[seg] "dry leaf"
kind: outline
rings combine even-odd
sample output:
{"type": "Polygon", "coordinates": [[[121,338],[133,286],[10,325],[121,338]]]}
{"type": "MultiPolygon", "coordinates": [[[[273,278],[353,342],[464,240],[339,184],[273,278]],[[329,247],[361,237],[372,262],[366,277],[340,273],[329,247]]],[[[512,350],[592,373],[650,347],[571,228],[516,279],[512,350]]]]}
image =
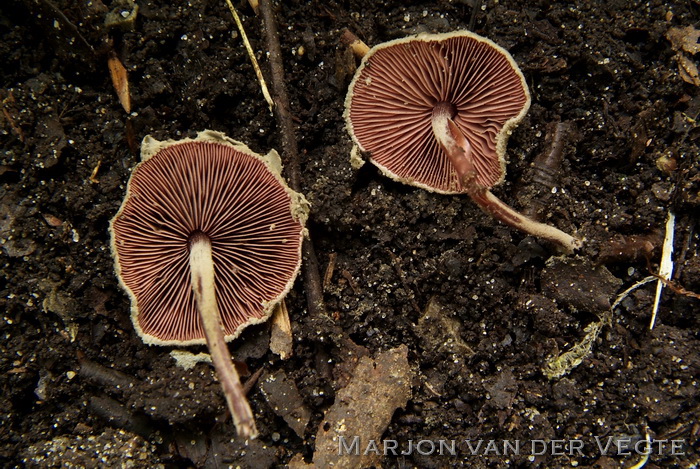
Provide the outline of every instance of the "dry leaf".
{"type": "Polygon", "coordinates": [[[696,86],[700,86],[700,79],[698,69],[694,62],[686,56],[681,54],[677,54],[676,59],[679,65],[679,73],[682,79],[686,82],[692,84],[696,86]]]}
{"type": "Polygon", "coordinates": [[[122,106],[127,113],[131,113],[131,106],[127,73],[126,69],[115,54],[111,54],[108,59],[108,66],[112,81],[120,102],[122,106]]]}
{"type": "Polygon", "coordinates": [[[335,403],[327,412],[319,427],[316,437],[316,449],[313,459],[314,466],[320,468],[333,467],[337,469],[367,467],[377,463],[373,454],[364,452],[365,447],[372,442],[379,442],[397,408],[405,406],[411,394],[411,383],[413,375],[407,360],[408,347],[402,346],[379,354],[374,360],[367,357],[361,358],[348,385],[336,393],[335,403]],[[349,446],[356,442],[359,454],[339,451],[340,445],[344,442],[349,446]]]}
{"type": "Polygon", "coordinates": [[[51,214],[42,214],[44,219],[49,226],[54,227],[58,227],[62,225],[63,225],[63,220],[62,220],[55,216],[51,214]]]}
{"type": "Polygon", "coordinates": [[[100,161],[99,159],[97,164],[93,169],[89,178],[90,182],[95,184],[99,183],[99,179],[97,177],[98,172],[101,165],[101,159],[100,161]]]}
{"type": "Polygon", "coordinates": [[[455,360],[460,359],[464,360],[474,355],[474,351],[467,345],[461,337],[461,322],[450,316],[449,312],[443,310],[442,306],[436,298],[431,298],[420,319],[415,330],[426,352],[438,354],[447,354],[455,360]]]}
{"type": "Polygon", "coordinates": [[[697,40],[700,39],[700,31],[695,29],[693,26],[688,26],[684,28],[670,28],[666,35],[667,39],[671,42],[673,49],[677,51],[683,51],[691,54],[695,54],[700,51],[700,45],[697,40]]]}

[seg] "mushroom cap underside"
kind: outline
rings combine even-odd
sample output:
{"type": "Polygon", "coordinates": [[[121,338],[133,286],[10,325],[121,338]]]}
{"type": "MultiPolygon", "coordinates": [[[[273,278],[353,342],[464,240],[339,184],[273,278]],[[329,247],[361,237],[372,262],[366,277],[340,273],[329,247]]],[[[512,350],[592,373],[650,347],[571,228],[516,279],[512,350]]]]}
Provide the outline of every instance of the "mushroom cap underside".
{"type": "Polygon", "coordinates": [[[457,174],[434,138],[431,123],[433,110],[439,103],[446,103],[454,108],[453,120],[472,147],[478,183],[485,187],[491,187],[501,182],[505,173],[505,153],[507,138],[529,109],[530,97],[524,77],[509,52],[487,39],[466,30],[443,34],[424,34],[395,40],[374,46],[364,58],[351,83],[346,100],[345,117],[348,130],[357,148],[368,155],[373,163],[393,179],[440,193],[460,193],[457,174]]]}
{"type": "Polygon", "coordinates": [[[185,345],[205,342],[191,285],[189,266],[189,240],[194,233],[205,233],[211,241],[216,279],[217,300],[227,341],[235,338],[245,326],[267,320],[275,304],[291,289],[301,263],[301,248],[308,205],[303,197],[290,189],[278,173],[279,165],[273,155],[261,156],[217,133],[207,131],[195,139],[165,142],[144,139],[143,161],[137,165],[129,181],[126,198],[110,226],[117,276],[132,300],[132,319],[139,334],[146,343],[165,345],[185,345]]]}

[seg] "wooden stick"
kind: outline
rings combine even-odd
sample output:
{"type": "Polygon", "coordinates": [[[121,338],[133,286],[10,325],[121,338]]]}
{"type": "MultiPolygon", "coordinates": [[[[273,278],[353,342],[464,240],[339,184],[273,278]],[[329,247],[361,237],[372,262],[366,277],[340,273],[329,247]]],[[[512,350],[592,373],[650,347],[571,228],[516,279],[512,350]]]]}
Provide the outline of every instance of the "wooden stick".
{"type": "MultiPolygon", "coordinates": [[[[271,0],[260,0],[259,5],[268,46],[270,64],[272,75],[272,89],[277,105],[274,110],[276,119],[281,132],[281,140],[282,153],[285,158],[285,168],[287,169],[289,182],[292,189],[302,193],[301,186],[300,169],[298,147],[291,115],[287,90],[285,83],[281,49],[274,14],[272,10],[271,0]]],[[[308,310],[311,315],[325,314],[325,308],[322,291],[322,284],[315,250],[310,238],[305,238],[302,247],[304,279],[308,310]]]]}

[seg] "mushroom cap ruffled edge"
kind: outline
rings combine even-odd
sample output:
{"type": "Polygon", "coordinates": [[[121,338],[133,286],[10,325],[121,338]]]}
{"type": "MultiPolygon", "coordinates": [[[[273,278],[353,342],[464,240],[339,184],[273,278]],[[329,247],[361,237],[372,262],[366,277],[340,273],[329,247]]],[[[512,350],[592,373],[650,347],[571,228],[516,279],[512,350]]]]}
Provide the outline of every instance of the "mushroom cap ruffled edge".
{"type": "MultiPolygon", "coordinates": [[[[302,229],[300,234],[302,238],[308,236],[308,231],[306,227],[310,205],[304,196],[291,189],[281,175],[282,169],[282,164],[278,153],[273,149],[266,155],[261,155],[256,153],[243,143],[230,138],[220,132],[209,130],[205,130],[198,133],[196,138],[186,138],[179,140],[168,139],[163,141],[159,141],[149,135],[143,138],[141,149],[141,161],[133,169],[127,185],[126,195],[118,211],[110,221],[109,228],[111,252],[115,263],[115,271],[121,288],[128,294],[131,304],[131,320],[138,335],[147,345],[180,346],[206,344],[206,338],[194,339],[185,341],[175,340],[164,340],[143,332],[138,321],[139,310],[136,294],[122,281],[121,270],[113,228],[114,223],[122,213],[131,194],[131,179],[141,165],[160,151],[173,145],[195,142],[216,143],[229,146],[240,152],[253,157],[264,163],[266,167],[274,176],[290,197],[292,217],[300,223],[302,229]]],[[[301,252],[303,238],[299,244],[298,255],[299,261],[284,289],[276,299],[263,304],[262,317],[258,318],[251,318],[237,328],[234,334],[226,335],[225,340],[229,342],[237,338],[246,327],[264,322],[269,319],[277,303],[282,300],[291,289],[300,270],[301,264],[301,252]]]]}
{"type": "Polygon", "coordinates": [[[355,135],[350,115],[350,108],[354,92],[355,85],[372,55],[379,50],[403,43],[415,41],[438,42],[455,37],[467,37],[486,44],[495,49],[506,58],[521,81],[525,97],[525,104],[519,113],[505,122],[501,130],[496,137],[496,151],[501,168],[501,176],[492,186],[498,185],[504,181],[506,170],[506,162],[505,155],[508,139],[512,131],[520,122],[528,112],[531,102],[531,96],[525,78],[516,62],[507,50],[489,39],[467,30],[460,30],[451,32],[434,34],[422,33],[388,41],[374,46],[368,52],[363,58],[349,86],[345,101],[345,109],[343,114],[347,130],[353,140],[353,147],[351,151],[351,164],[357,169],[361,153],[369,153],[369,160],[380,169],[383,174],[394,180],[433,192],[444,194],[461,194],[466,191],[458,191],[442,190],[431,186],[398,176],[372,158],[371,153],[364,149],[355,135]]]}

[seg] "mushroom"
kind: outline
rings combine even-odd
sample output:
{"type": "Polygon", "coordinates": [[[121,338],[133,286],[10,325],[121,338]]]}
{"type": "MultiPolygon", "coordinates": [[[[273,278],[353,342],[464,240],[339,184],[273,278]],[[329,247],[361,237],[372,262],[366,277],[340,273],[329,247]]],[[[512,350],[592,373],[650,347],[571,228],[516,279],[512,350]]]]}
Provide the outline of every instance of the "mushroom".
{"type": "Polygon", "coordinates": [[[530,96],[524,77],[508,52],[491,41],[467,30],[443,34],[423,34],[391,41],[373,47],[364,57],[350,85],[346,100],[345,118],[348,130],[354,142],[353,159],[357,159],[358,150],[369,154],[370,160],[388,176],[401,182],[444,194],[467,193],[483,210],[505,223],[530,234],[549,240],[571,252],[580,246],[581,241],[551,226],[534,221],[515,211],[491,193],[490,188],[502,182],[505,174],[504,156],[508,136],[525,115],[530,105],[530,96]]]}
{"type": "Polygon", "coordinates": [[[214,131],[203,131],[194,139],[159,142],[147,135],[142,142],[142,159],[131,176],[123,204],[110,225],[112,251],[120,283],[131,299],[131,316],[136,330],[146,344],[173,345],[207,344],[238,434],[245,437],[254,437],[258,432],[226,343],[238,336],[246,326],[266,321],[275,306],[291,288],[301,264],[301,246],[309,207],[303,196],[291,190],[280,176],[281,166],[279,157],[274,150],[265,156],[258,155],[242,144],[214,131]]]}

